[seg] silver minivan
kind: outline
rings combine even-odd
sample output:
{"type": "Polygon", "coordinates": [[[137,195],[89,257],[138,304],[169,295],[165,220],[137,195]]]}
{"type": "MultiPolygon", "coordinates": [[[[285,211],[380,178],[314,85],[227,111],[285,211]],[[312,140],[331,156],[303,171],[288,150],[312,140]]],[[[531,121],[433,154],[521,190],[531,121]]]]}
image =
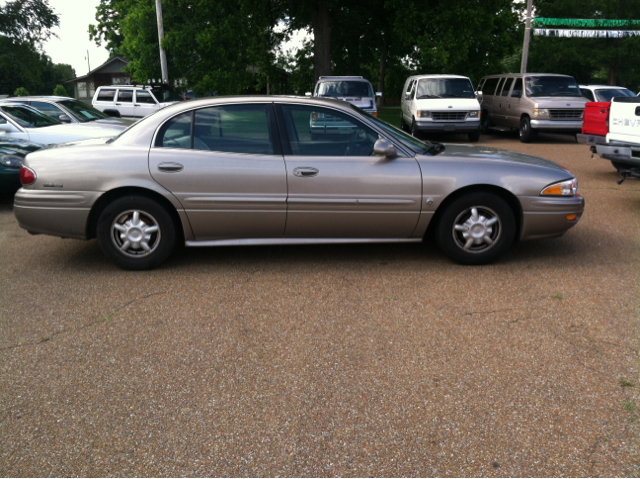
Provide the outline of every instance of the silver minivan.
{"type": "Polygon", "coordinates": [[[483,133],[493,126],[501,128],[518,128],[521,142],[529,143],[538,131],[562,132],[574,134],[581,131],[584,108],[587,101],[574,78],[568,75],[527,73],[528,74],[513,74],[493,75],[482,78],[478,86],[478,98],[481,103],[481,122],[483,133]]]}

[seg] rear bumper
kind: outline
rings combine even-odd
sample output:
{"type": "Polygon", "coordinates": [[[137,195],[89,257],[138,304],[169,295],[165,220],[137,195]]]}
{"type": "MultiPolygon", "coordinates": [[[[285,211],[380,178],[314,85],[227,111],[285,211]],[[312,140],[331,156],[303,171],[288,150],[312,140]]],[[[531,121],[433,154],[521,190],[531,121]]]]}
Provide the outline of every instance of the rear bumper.
{"type": "Polygon", "coordinates": [[[540,130],[545,130],[552,131],[557,130],[582,132],[582,119],[578,120],[545,120],[531,119],[530,121],[531,127],[540,130]]]}
{"type": "Polygon", "coordinates": [[[603,135],[585,134],[580,133],[576,135],[578,143],[585,144],[593,146],[594,145],[606,143],[606,136],[603,135]]]}
{"type": "Polygon", "coordinates": [[[523,208],[523,222],[522,231],[520,239],[525,240],[548,238],[560,236],[577,224],[580,220],[584,211],[585,205],[584,198],[579,195],[572,197],[534,197],[520,198],[523,208]],[[575,215],[575,219],[566,219],[570,215],[575,215]]]}
{"type": "Polygon", "coordinates": [[[596,144],[595,146],[597,154],[602,158],[605,159],[634,166],[640,166],[640,145],[635,145],[623,144],[619,145],[613,144],[596,144]]]}
{"type": "Polygon", "coordinates": [[[472,121],[450,122],[429,121],[425,122],[416,121],[415,127],[418,131],[437,132],[448,132],[469,133],[478,131],[480,127],[480,119],[472,121]]]}

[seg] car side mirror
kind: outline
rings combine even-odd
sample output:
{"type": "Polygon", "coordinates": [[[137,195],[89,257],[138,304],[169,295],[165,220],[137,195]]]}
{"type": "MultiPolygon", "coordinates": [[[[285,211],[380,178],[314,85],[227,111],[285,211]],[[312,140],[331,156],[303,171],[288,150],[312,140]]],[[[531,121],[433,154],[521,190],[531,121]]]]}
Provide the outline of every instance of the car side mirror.
{"type": "Polygon", "coordinates": [[[389,159],[397,158],[398,154],[395,147],[392,143],[387,140],[383,138],[379,138],[374,145],[374,152],[376,155],[383,156],[389,159]]]}
{"type": "Polygon", "coordinates": [[[63,114],[58,117],[58,120],[63,123],[71,123],[71,119],[68,115],[64,114],[63,114]]]}
{"type": "Polygon", "coordinates": [[[522,91],[514,90],[516,91],[513,91],[511,96],[515,98],[521,98],[522,96],[522,91]]]}
{"type": "Polygon", "coordinates": [[[383,93],[381,92],[376,92],[375,95],[377,97],[382,97],[383,93]]]}
{"type": "Polygon", "coordinates": [[[312,93],[311,92],[307,92],[306,91],[305,96],[312,96],[312,93]]]}

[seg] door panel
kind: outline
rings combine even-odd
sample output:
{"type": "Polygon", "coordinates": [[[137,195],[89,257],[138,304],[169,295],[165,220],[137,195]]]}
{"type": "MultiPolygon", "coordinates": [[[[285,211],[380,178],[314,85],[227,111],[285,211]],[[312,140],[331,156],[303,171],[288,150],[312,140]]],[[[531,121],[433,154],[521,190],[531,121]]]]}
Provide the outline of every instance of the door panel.
{"type": "Polygon", "coordinates": [[[285,150],[288,188],[286,238],[407,238],[414,231],[420,214],[422,186],[420,168],[414,158],[397,158],[390,160],[373,155],[373,145],[378,138],[376,133],[352,117],[332,110],[309,106],[282,105],[278,122],[289,141],[285,150]],[[330,123],[334,129],[326,128],[330,123]]]}
{"type": "Polygon", "coordinates": [[[117,109],[120,113],[121,117],[134,117],[133,94],[133,89],[119,89],[118,92],[115,104],[117,109]]]}
{"type": "Polygon", "coordinates": [[[151,94],[147,91],[136,90],[135,94],[136,96],[134,106],[134,116],[137,118],[143,118],[157,110],[157,104],[155,100],[151,94]]]}
{"type": "Polygon", "coordinates": [[[166,123],[158,133],[156,144],[150,151],[150,171],[155,180],[174,194],[182,204],[189,218],[196,240],[234,239],[239,238],[279,238],[283,235],[285,223],[287,190],[285,164],[278,148],[273,148],[273,139],[268,120],[272,107],[268,105],[235,105],[201,109],[174,117],[172,124],[166,123]],[[270,145],[272,154],[258,154],[246,153],[247,147],[257,151],[265,145],[270,145]],[[214,147],[225,151],[213,151],[214,147]]]}

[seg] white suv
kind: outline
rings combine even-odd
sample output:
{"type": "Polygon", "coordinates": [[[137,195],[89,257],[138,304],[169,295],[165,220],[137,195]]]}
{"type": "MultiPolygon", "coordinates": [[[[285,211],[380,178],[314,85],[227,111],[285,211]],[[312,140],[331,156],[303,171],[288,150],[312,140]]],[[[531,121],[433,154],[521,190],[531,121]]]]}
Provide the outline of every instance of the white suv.
{"type": "Polygon", "coordinates": [[[480,105],[476,97],[473,86],[469,78],[463,76],[439,74],[441,75],[418,75],[409,77],[405,82],[401,104],[401,128],[416,136],[421,133],[438,132],[467,133],[470,141],[474,142],[478,141],[480,134],[480,105]]]}
{"type": "Polygon", "coordinates": [[[100,86],[96,91],[92,100],[92,106],[97,109],[111,116],[129,118],[141,118],[182,99],[176,95],[172,91],[148,86],[120,85],[113,85],[111,86],[100,86]]]}

